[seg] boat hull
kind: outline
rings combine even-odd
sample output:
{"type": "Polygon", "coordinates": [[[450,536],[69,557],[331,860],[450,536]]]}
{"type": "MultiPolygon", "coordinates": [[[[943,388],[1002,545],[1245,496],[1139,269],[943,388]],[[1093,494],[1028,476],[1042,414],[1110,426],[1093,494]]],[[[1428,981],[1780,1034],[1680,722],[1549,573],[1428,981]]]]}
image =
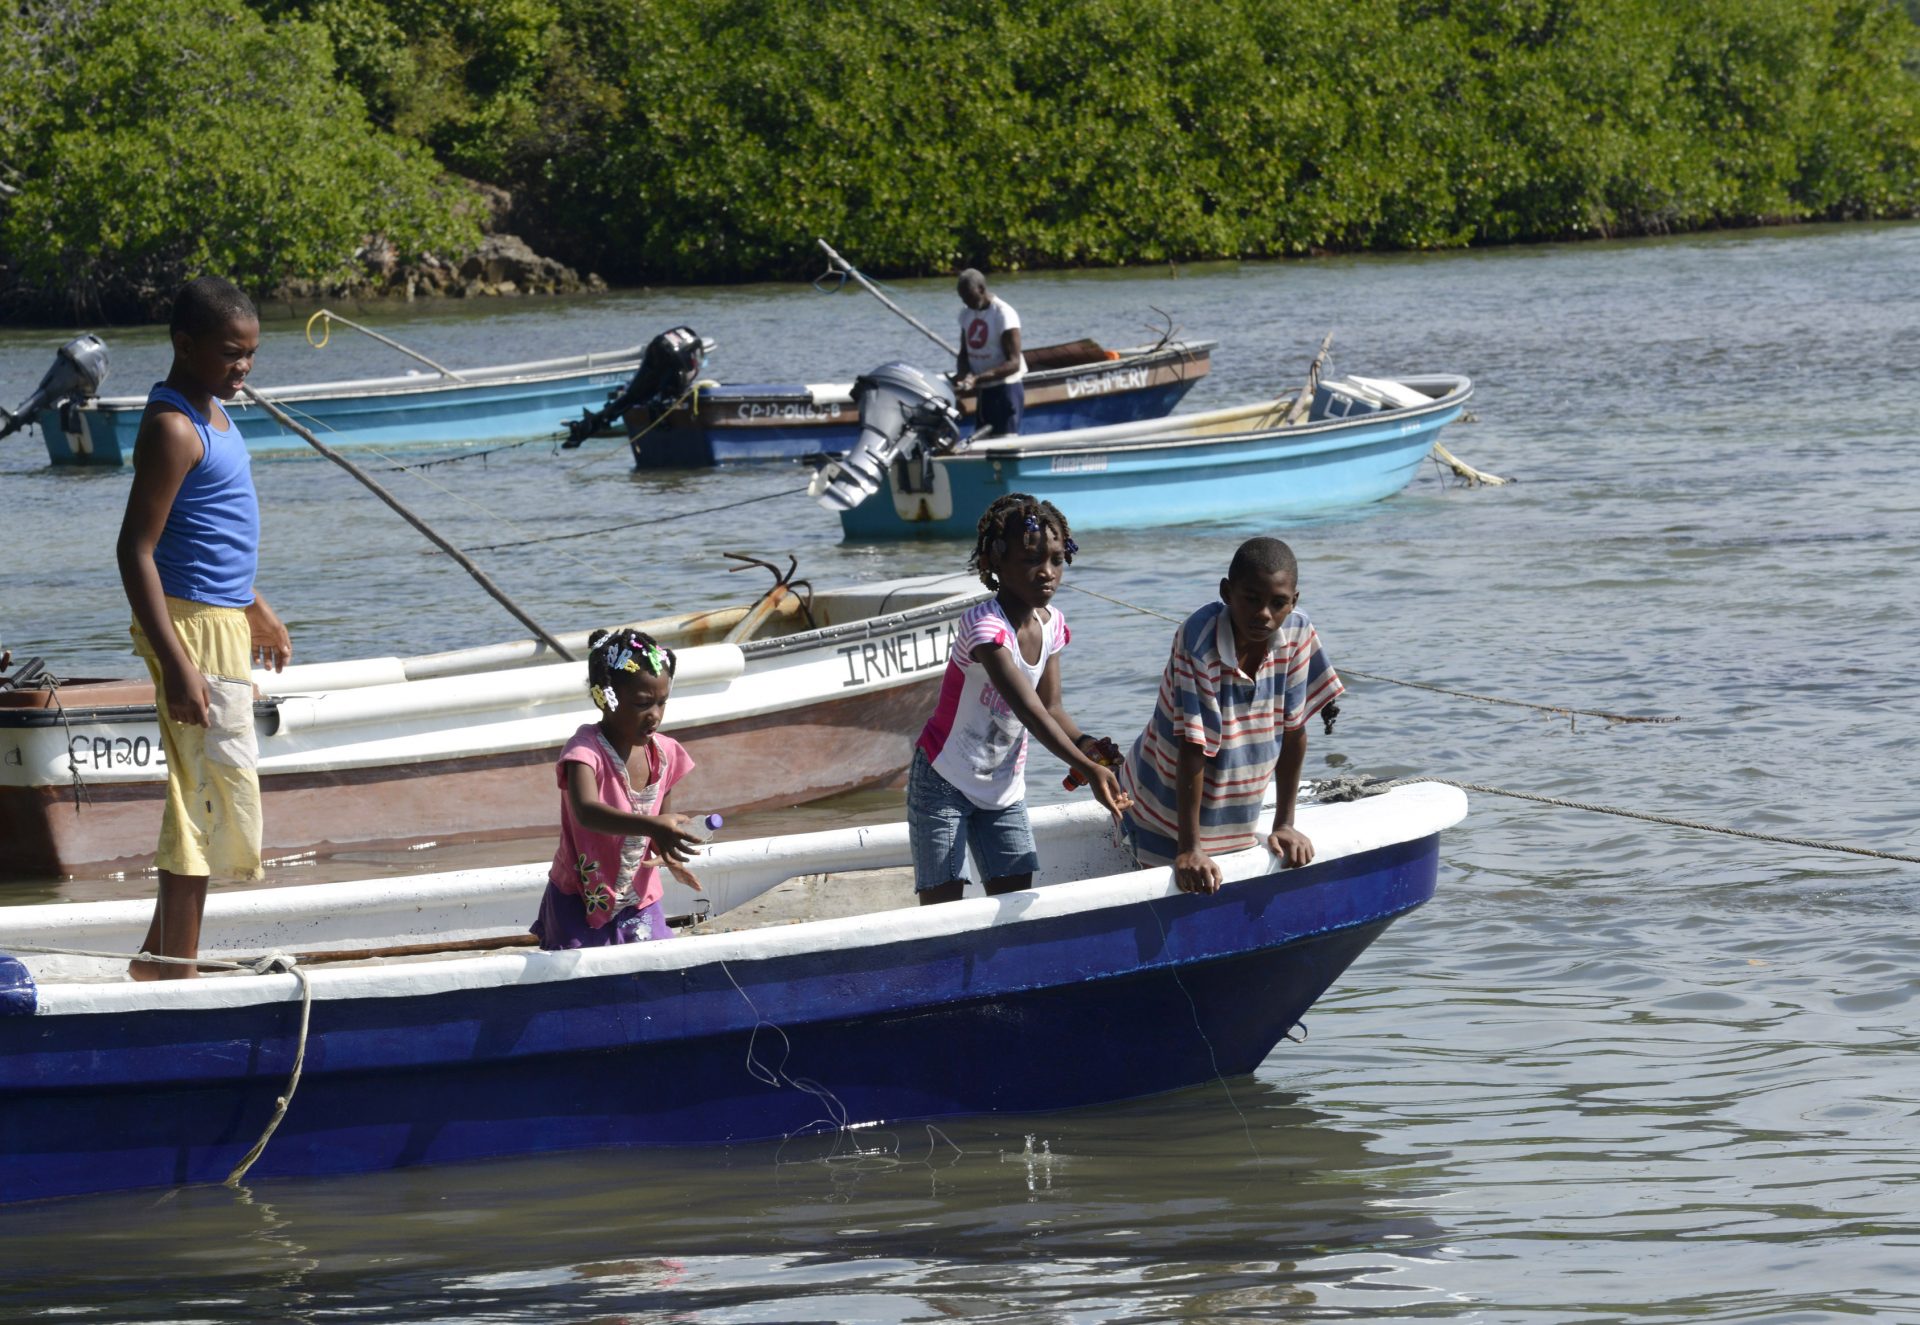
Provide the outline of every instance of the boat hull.
{"type": "MultiPolygon", "coordinates": [[[[697,467],[770,461],[797,461],[809,456],[851,449],[861,428],[850,387],[722,386],[700,391],[696,399],[649,430],[642,415],[629,415],[628,427],[637,436],[633,449],[636,467],[697,467]]],[[[1210,370],[1211,341],[1128,354],[1122,358],[1030,373],[1025,383],[1024,430],[1030,432],[1062,431],[1162,417],[1171,412],[1210,370]]],[[[974,425],[972,397],[963,399],[963,432],[970,435],[974,425]]]]}
{"type": "MultiPolygon", "coordinates": [[[[558,811],[555,772],[564,736],[533,749],[333,770],[278,773],[262,768],[263,855],[522,837],[553,829],[558,811]]],[[[697,767],[676,791],[675,804],[722,814],[788,806],[891,781],[907,767],[911,744],[937,700],[937,672],[907,684],[775,713],[666,729],[686,746],[697,767]]],[[[164,803],[164,767],[157,780],[0,787],[0,880],[144,868],[151,863],[164,803]]],[[[158,749],[157,725],[151,717],[105,723],[83,712],[69,715],[72,735],[60,739],[134,754],[158,749]]],[[[584,710],[569,717],[566,736],[592,715],[584,710]]]]}
{"type": "Polygon", "coordinates": [[[1007,492],[1025,492],[1056,503],[1078,529],[1131,528],[1246,518],[1293,519],[1382,500],[1402,490],[1412,480],[1440,432],[1464,410],[1464,393],[1458,400],[1405,416],[1371,415],[1213,438],[1189,439],[1171,431],[1162,443],[1146,438],[1111,447],[1083,447],[1022,436],[1020,449],[964,453],[936,460],[925,491],[909,490],[896,465],[889,488],[839,516],[848,541],[974,537],[979,512],[1007,492]]]}
{"type": "MultiPolygon", "coordinates": [[[[432,444],[451,445],[483,444],[563,433],[566,423],[584,409],[598,407],[628,380],[638,363],[635,351],[583,357],[572,369],[526,373],[461,383],[428,376],[324,387],[263,388],[282,408],[333,446],[344,448],[432,444]]],[[[145,400],[123,398],[41,411],[37,418],[52,464],[117,466],[130,460],[145,400]]],[[[243,399],[226,406],[252,454],[306,450],[306,443],[255,403],[243,399]]]]}
{"type": "MultiPolygon", "coordinates": [[[[354,685],[350,677],[314,687],[262,673],[256,683],[281,691],[256,706],[266,854],[512,837],[551,831],[558,810],[554,769],[561,748],[581,724],[595,719],[579,664],[556,664],[354,685]]],[[[675,794],[676,806],[723,814],[799,803],[891,781],[907,767],[913,738],[932,710],[954,623],[984,592],[963,577],[931,577],[816,594],[815,607],[845,613],[842,624],[738,646],[719,643],[686,648],[664,730],[686,745],[697,766],[675,794]]],[[[167,770],[149,683],[122,683],[25,695],[39,707],[0,705],[0,878],[30,878],[141,867],[152,859],[164,803],[167,770]]],[[[358,670],[374,680],[404,673],[401,659],[372,659],[304,668],[310,676],[358,670]]]]}
{"type": "MultiPolygon", "coordinates": [[[[914,1118],[1066,1108],[1166,1091],[1253,1070],[1382,929],[1432,896],[1437,873],[1438,833],[1297,869],[1243,879],[1211,897],[1177,895],[1161,872],[1111,906],[1050,906],[1106,881],[954,904],[938,921],[910,910],[862,940],[841,921],[790,928],[755,947],[726,934],[678,940],[604,975],[537,982],[516,979],[405,998],[316,996],[299,1095],[252,1173],[261,1177],[341,1173],[581,1147],[721,1144],[914,1118]]],[[[300,1008],[289,977],[262,977],[289,985],[286,995],[245,1006],[0,1017],[0,1199],[15,1200],[124,1188],[221,1180],[265,1127],[292,1066],[300,1008]]],[[[578,953],[497,959],[532,963],[580,961],[578,953]]]]}

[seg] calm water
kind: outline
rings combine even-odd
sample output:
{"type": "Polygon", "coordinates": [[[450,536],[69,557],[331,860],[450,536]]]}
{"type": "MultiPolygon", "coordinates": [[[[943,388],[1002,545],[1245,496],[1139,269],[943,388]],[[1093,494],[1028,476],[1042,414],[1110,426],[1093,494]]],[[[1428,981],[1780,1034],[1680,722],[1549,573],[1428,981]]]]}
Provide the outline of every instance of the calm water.
{"type": "MultiPolygon", "coordinates": [[[[857,1135],[864,1154],[828,1153],[825,1142],[669,1154],[601,1153],[349,1179],[114,1197],[0,1211],[7,1315],[139,1320],[780,1321],[1447,1318],[1492,1322],[1920,1320],[1920,1039],[1916,868],[1482,798],[1447,842],[1440,896],[1377,943],[1255,1077],[1111,1108],[857,1135]]],[[[1669,728],[1579,723],[1357,681],[1335,737],[1314,736],[1309,768],[1425,773],[1915,853],[1915,658],[1920,652],[1920,226],[1761,232],[1654,243],[1005,279],[1033,339],[1131,339],[1156,305],[1225,347],[1193,406],[1222,404],[1295,379],[1328,327],[1346,372],[1464,370],[1477,381],[1476,422],[1446,440],[1472,463],[1522,480],[1504,490],[1458,491],[1429,474],[1391,502],[1285,531],[1302,556],[1304,595],[1337,664],[1521,698],[1685,719],[1669,728]]],[[[261,577],[307,659],[444,649],[519,633],[445,560],[324,462],[259,463],[267,537],[261,577]]],[[[369,320],[454,366],[629,343],[682,320],[723,342],[714,371],[732,380],[834,380],[890,357],[940,358],[871,302],[785,287],[635,293],[576,303],[368,311],[369,320]]],[[[486,568],[548,623],[569,628],[740,595],[720,551],[795,552],[816,585],[959,566],[955,547],[840,548],[835,521],[800,498],[541,549],[487,555],[486,568]]],[[[6,557],[0,641],[71,673],[128,670],[111,548],[127,477],[46,471],[35,438],[0,447],[6,557]]],[[[433,521],[466,545],[708,506],[797,483],[790,470],[633,477],[613,448],[555,457],[530,448],[391,481],[433,521]]],[[[1165,624],[1072,593],[1066,696],[1087,727],[1128,735],[1146,715],[1169,633],[1165,624]]],[[[1176,613],[1206,600],[1241,527],[1090,536],[1069,581],[1176,613]]],[[[267,384],[391,369],[391,353],[342,333],[321,353],[271,321],[256,375],[267,384]]],[[[61,335],[1,334],[0,372],[9,404],[32,387],[61,335]]],[[[111,332],[118,391],[136,390],[165,370],[160,336],[111,332]]],[[[902,295],[945,331],[952,304],[945,283],[905,283],[902,295]]],[[[136,879],[23,888],[18,898],[145,892],[136,879]]],[[[814,821],[896,812],[870,796],[814,821]]],[[[329,867],[431,868],[416,858],[329,867]]]]}

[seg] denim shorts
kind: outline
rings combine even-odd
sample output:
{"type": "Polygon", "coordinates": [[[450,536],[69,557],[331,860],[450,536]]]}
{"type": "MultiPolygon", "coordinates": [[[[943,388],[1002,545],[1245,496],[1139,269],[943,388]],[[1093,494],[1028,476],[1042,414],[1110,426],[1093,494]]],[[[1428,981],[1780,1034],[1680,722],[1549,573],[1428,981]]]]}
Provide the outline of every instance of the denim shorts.
{"type": "Polygon", "coordinates": [[[969,847],[984,878],[978,882],[1037,871],[1038,857],[1024,801],[999,809],[982,809],[933,769],[924,751],[916,747],[907,783],[908,825],[914,865],[916,893],[966,877],[966,854],[969,847]]]}

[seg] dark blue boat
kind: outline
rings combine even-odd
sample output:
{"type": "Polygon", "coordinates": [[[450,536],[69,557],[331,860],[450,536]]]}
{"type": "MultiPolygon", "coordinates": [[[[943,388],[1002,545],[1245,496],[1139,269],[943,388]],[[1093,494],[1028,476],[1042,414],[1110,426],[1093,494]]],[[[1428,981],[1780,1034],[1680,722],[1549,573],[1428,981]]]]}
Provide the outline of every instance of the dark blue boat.
{"type": "MultiPolygon", "coordinates": [[[[1427,783],[1354,804],[1303,808],[1301,824],[1317,844],[1314,864],[1283,872],[1263,849],[1220,858],[1230,884],[1213,897],[1179,894],[1166,869],[1134,870],[1095,806],[1048,807],[1034,814],[1045,870],[1039,887],[1019,894],[577,952],[500,951],[474,956],[311,967],[312,1007],[302,1080],[253,1177],[331,1174],[581,1147],[716,1144],[939,1115],[1059,1109],[1164,1091],[1253,1070],[1375,936],[1434,894],[1441,832],[1466,813],[1460,792],[1427,783]]],[[[88,958],[0,956],[0,1200],[222,1180],[267,1126],[295,1063],[303,1003],[296,975],[239,975],[146,984],[84,980],[88,958]]],[[[208,931],[230,956],[288,943],[367,950],[406,933],[448,936],[523,928],[544,871],[525,867],[410,881],[215,895],[208,931]]],[[[704,871],[720,908],[788,876],[903,861],[903,826],[716,846],[704,871]]],[[[122,946],[139,906],[20,907],[0,922],[0,949],[122,946]]]]}
{"type": "MultiPolygon", "coordinates": [[[[629,411],[625,421],[638,467],[691,467],[779,460],[790,461],[851,448],[859,433],[859,421],[850,383],[822,385],[704,384],[655,424],[646,410],[629,411]]],[[[1213,341],[1174,342],[1113,352],[1084,340],[1028,350],[1024,431],[1049,432],[1165,417],[1209,371],[1213,341]]],[[[971,433],[973,402],[970,396],[961,398],[965,432],[971,433]]]]}

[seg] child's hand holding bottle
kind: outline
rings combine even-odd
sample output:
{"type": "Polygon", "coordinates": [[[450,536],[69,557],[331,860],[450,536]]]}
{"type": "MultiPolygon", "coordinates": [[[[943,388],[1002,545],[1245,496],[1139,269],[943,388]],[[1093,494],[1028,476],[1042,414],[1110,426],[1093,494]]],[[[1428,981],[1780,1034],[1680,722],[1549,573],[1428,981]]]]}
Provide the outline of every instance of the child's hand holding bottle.
{"type": "MultiPolygon", "coordinates": [[[[1122,767],[1124,756],[1115,743],[1108,737],[1095,737],[1083,733],[1076,742],[1079,749],[1094,763],[1109,769],[1122,767]]],[[[1073,791],[1088,783],[1088,778],[1077,771],[1070,771],[1063,781],[1064,790],[1073,791]]]]}
{"type": "Polygon", "coordinates": [[[648,834],[654,854],[665,868],[680,882],[696,890],[701,890],[700,882],[687,865],[694,852],[708,841],[724,821],[719,814],[693,816],[674,813],[663,813],[654,817],[656,830],[648,834]]]}
{"type": "Polygon", "coordinates": [[[1091,784],[1096,799],[1118,820],[1122,812],[1131,806],[1131,799],[1120,786],[1118,780],[1111,771],[1122,766],[1125,757],[1110,738],[1082,734],[1076,743],[1089,763],[1089,768],[1072,770],[1063,781],[1064,788],[1069,791],[1091,784]]]}
{"type": "Polygon", "coordinates": [[[1117,821],[1122,813],[1131,806],[1131,798],[1126,794],[1112,770],[1121,766],[1124,756],[1110,739],[1082,734],[1076,742],[1086,766],[1073,769],[1063,781],[1063,786],[1070,791],[1084,785],[1090,785],[1097,800],[1117,821]]]}

